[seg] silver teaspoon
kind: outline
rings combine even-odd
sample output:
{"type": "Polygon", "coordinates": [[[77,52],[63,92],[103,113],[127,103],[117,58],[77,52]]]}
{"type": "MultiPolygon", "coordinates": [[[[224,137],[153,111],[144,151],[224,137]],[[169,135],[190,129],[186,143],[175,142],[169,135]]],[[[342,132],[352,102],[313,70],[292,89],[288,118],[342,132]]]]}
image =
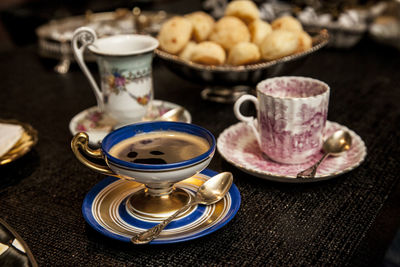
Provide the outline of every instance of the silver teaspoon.
{"type": "Polygon", "coordinates": [[[161,223],[143,232],[136,234],[131,238],[131,242],[135,244],[146,244],[157,238],[164,228],[174,219],[180,214],[186,210],[190,207],[197,204],[210,205],[215,203],[222,199],[226,194],[229,190],[231,186],[233,181],[233,175],[229,172],[224,172],[214,176],[208,180],[201,186],[198,189],[195,196],[192,200],[161,223]]]}
{"type": "Polygon", "coordinates": [[[156,119],[154,120],[167,121],[179,121],[181,117],[184,112],[184,108],[182,107],[176,107],[178,108],[174,108],[165,113],[156,119]]]}
{"type": "Polygon", "coordinates": [[[341,155],[344,152],[350,149],[352,141],[351,136],[348,131],[338,130],[332,134],[329,138],[324,141],[323,148],[324,154],[320,160],[310,167],[302,171],[297,174],[297,178],[314,178],[316,174],[317,169],[322,162],[330,155],[337,156],[341,155]]]}

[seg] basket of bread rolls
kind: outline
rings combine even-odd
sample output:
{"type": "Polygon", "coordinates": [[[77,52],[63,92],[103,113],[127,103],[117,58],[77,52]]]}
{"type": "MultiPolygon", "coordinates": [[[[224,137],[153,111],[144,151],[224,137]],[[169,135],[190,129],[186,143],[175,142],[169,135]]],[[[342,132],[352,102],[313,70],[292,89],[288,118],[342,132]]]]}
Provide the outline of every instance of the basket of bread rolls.
{"type": "Polygon", "coordinates": [[[247,0],[236,0],[227,5],[224,16],[216,20],[207,13],[200,11],[180,16],[173,16],[163,23],[158,34],[159,46],[156,53],[174,72],[191,80],[196,80],[208,85],[230,86],[255,84],[259,81],[268,77],[280,75],[296,66],[291,63],[298,63],[299,59],[315,52],[327,44],[329,38],[327,31],[306,32],[296,18],[289,16],[280,17],[270,22],[260,19],[260,11],[254,2],[247,0]]]}

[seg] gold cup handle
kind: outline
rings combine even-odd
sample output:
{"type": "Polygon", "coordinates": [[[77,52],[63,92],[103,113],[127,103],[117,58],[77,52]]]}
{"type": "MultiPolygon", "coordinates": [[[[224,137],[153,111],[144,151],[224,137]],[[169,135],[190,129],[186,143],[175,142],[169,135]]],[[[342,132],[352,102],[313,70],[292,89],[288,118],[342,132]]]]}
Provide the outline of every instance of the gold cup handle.
{"type": "Polygon", "coordinates": [[[88,146],[89,138],[87,134],[82,132],[76,134],[73,138],[71,142],[71,148],[77,159],[86,166],[95,171],[103,174],[108,175],[115,176],[121,178],[120,176],[116,174],[107,166],[105,161],[103,165],[93,162],[82,154],[79,148],[81,148],[86,155],[92,158],[104,160],[103,154],[100,148],[98,149],[92,149],[88,146]]]}

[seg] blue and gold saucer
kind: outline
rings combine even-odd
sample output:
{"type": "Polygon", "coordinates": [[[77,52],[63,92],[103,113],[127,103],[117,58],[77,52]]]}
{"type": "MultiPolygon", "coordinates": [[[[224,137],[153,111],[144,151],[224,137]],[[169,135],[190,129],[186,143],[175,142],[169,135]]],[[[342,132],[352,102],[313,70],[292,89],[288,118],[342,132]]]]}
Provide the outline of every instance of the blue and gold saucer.
{"type": "MultiPolygon", "coordinates": [[[[108,177],[93,187],[91,191],[85,197],[82,208],[83,215],[88,224],[102,234],[111,238],[126,242],[130,242],[131,236],[154,226],[162,221],[162,218],[152,217],[144,215],[139,217],[139,216],[130,212],[126,205],[127,201],[132,194],[137,191],[143,189],[143,184],[131,181],[127,181],[113,177],[108,177]]],[[[228,194],[220,201],[215,204],[207,206],[198,205],[189,210],[173,221],[165,228],[158,238],[153,240],[150,244],[166,244],[186,241],[198,238],[211,233],[219,229],[229,222],[235,215],[239,209],[241,200],[239,191],[233,183],[228,194]]],[[[175,186],[185,191],[194,196],[198,187],[211,177],[218,173],[207,168],[200,173],[190,178],[177,183],[175,186]]]]}

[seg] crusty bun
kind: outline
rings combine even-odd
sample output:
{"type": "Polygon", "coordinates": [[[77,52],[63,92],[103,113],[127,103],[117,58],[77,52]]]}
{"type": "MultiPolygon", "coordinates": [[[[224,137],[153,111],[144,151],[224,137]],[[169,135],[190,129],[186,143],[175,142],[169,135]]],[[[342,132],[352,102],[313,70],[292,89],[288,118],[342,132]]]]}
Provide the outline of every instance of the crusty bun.
{"type": "Polygon", "coordinates": [[[220,65],[224,63],[226,58],[226,55],[224,49],[218,44],[213,42],[207,41],[197,44],[196,46],[193,50],[191,58],[192,61],[197,63],[209,65],[220,65]]]}
{"type": "Polygon", "coordinates": [[[299,43],[298,47],[297,52],[301,52],[309,50],[312,46],[312,39],[310,35],[307,32],[303,31],[298,31],[297,34],[299,39],[299,43]]]}
{"type": "Polygon", "coordinates": [[[281,30],[298,31],[302,31],[303,29],[301,23],[295,18],[291,16],[283,16],[281,17],[280,17],[271,22],[271,25],[274,30],[281,29],[281,30]]]}
{"type": "Polygon", "coordinates": [[[291,31],[281,30],[273,30],[270,34],[266,36],[260,47],[261,53],[262,58],[266,60],[272,60],[276,59],[293,54],[297,51],[299,43],[299,39],[297,33],[291,31]]]}
{"type": "Polygon", "coordinates": [[[192,34],[193,38],[196,42],[200,42],[206,40],[212,31],[213,27],[214,27],[215,21],[211,16],[204,12],[200,11],[196,12],[194,12],[184,16],[192,23],[193,28],[193,32],[192,34]]]}
{"type": "Polygon", "coordinates": [[[269,23],[266,22],[258,19],[259,20],[254,20],[253,22],[249,24],[249,29],[251,36],[251,41],[257,45],[260,46],[262,42],[268,34],[272,32],[272,28],[269,23]]]}
{"type": "Polygon", "coordinates": [[[226,16],[217,21],[215,25],[214,29],[209,38],[209,40],[217,43],[227,50],[228,50],[236,44],[242,42],[246,42],[250,41],[250,34],[248,29],[246,25],[239,19],[235,17],[230,16],[226,16]]]}
{"type": "Polygon", "coordinates": [[[246,0],[237,0],[229,3],[226,8],[225,12],[225,16],[234,16],[241,19],[242,20],[246,23],[250,23],[254,20],[259,19],[260,15],[259,9],[258,8],[254,2],[246,0]]]}
{"type": "Polygon", "coordinates": [[[191,59],[192,54],[197,44],[195,42],[191,41],[190,41],[179,54],[178,56],[182,59],[185,60],[190,61],[191,59]]]}
{"type": "Polygon", "coordinates": [[[164,23],[161,28],[159,33],[158,38],[160,44],[160,48],[165,51],[170,53],[175,54],[179,53],[186,45],[189,41],[191,37],[192,31],[192,23],[187,19],[183,17],[179,16],[175,16],[164,23]]]}
{"type": "Polygon", "coordinates": [[[227,61],[228,64],[237,66],[242,65],[258,62],[260,59],[260,54],[258,46],[256,44],[248,42],[242,42],[237,44],[230,49],[227,61]]]}

